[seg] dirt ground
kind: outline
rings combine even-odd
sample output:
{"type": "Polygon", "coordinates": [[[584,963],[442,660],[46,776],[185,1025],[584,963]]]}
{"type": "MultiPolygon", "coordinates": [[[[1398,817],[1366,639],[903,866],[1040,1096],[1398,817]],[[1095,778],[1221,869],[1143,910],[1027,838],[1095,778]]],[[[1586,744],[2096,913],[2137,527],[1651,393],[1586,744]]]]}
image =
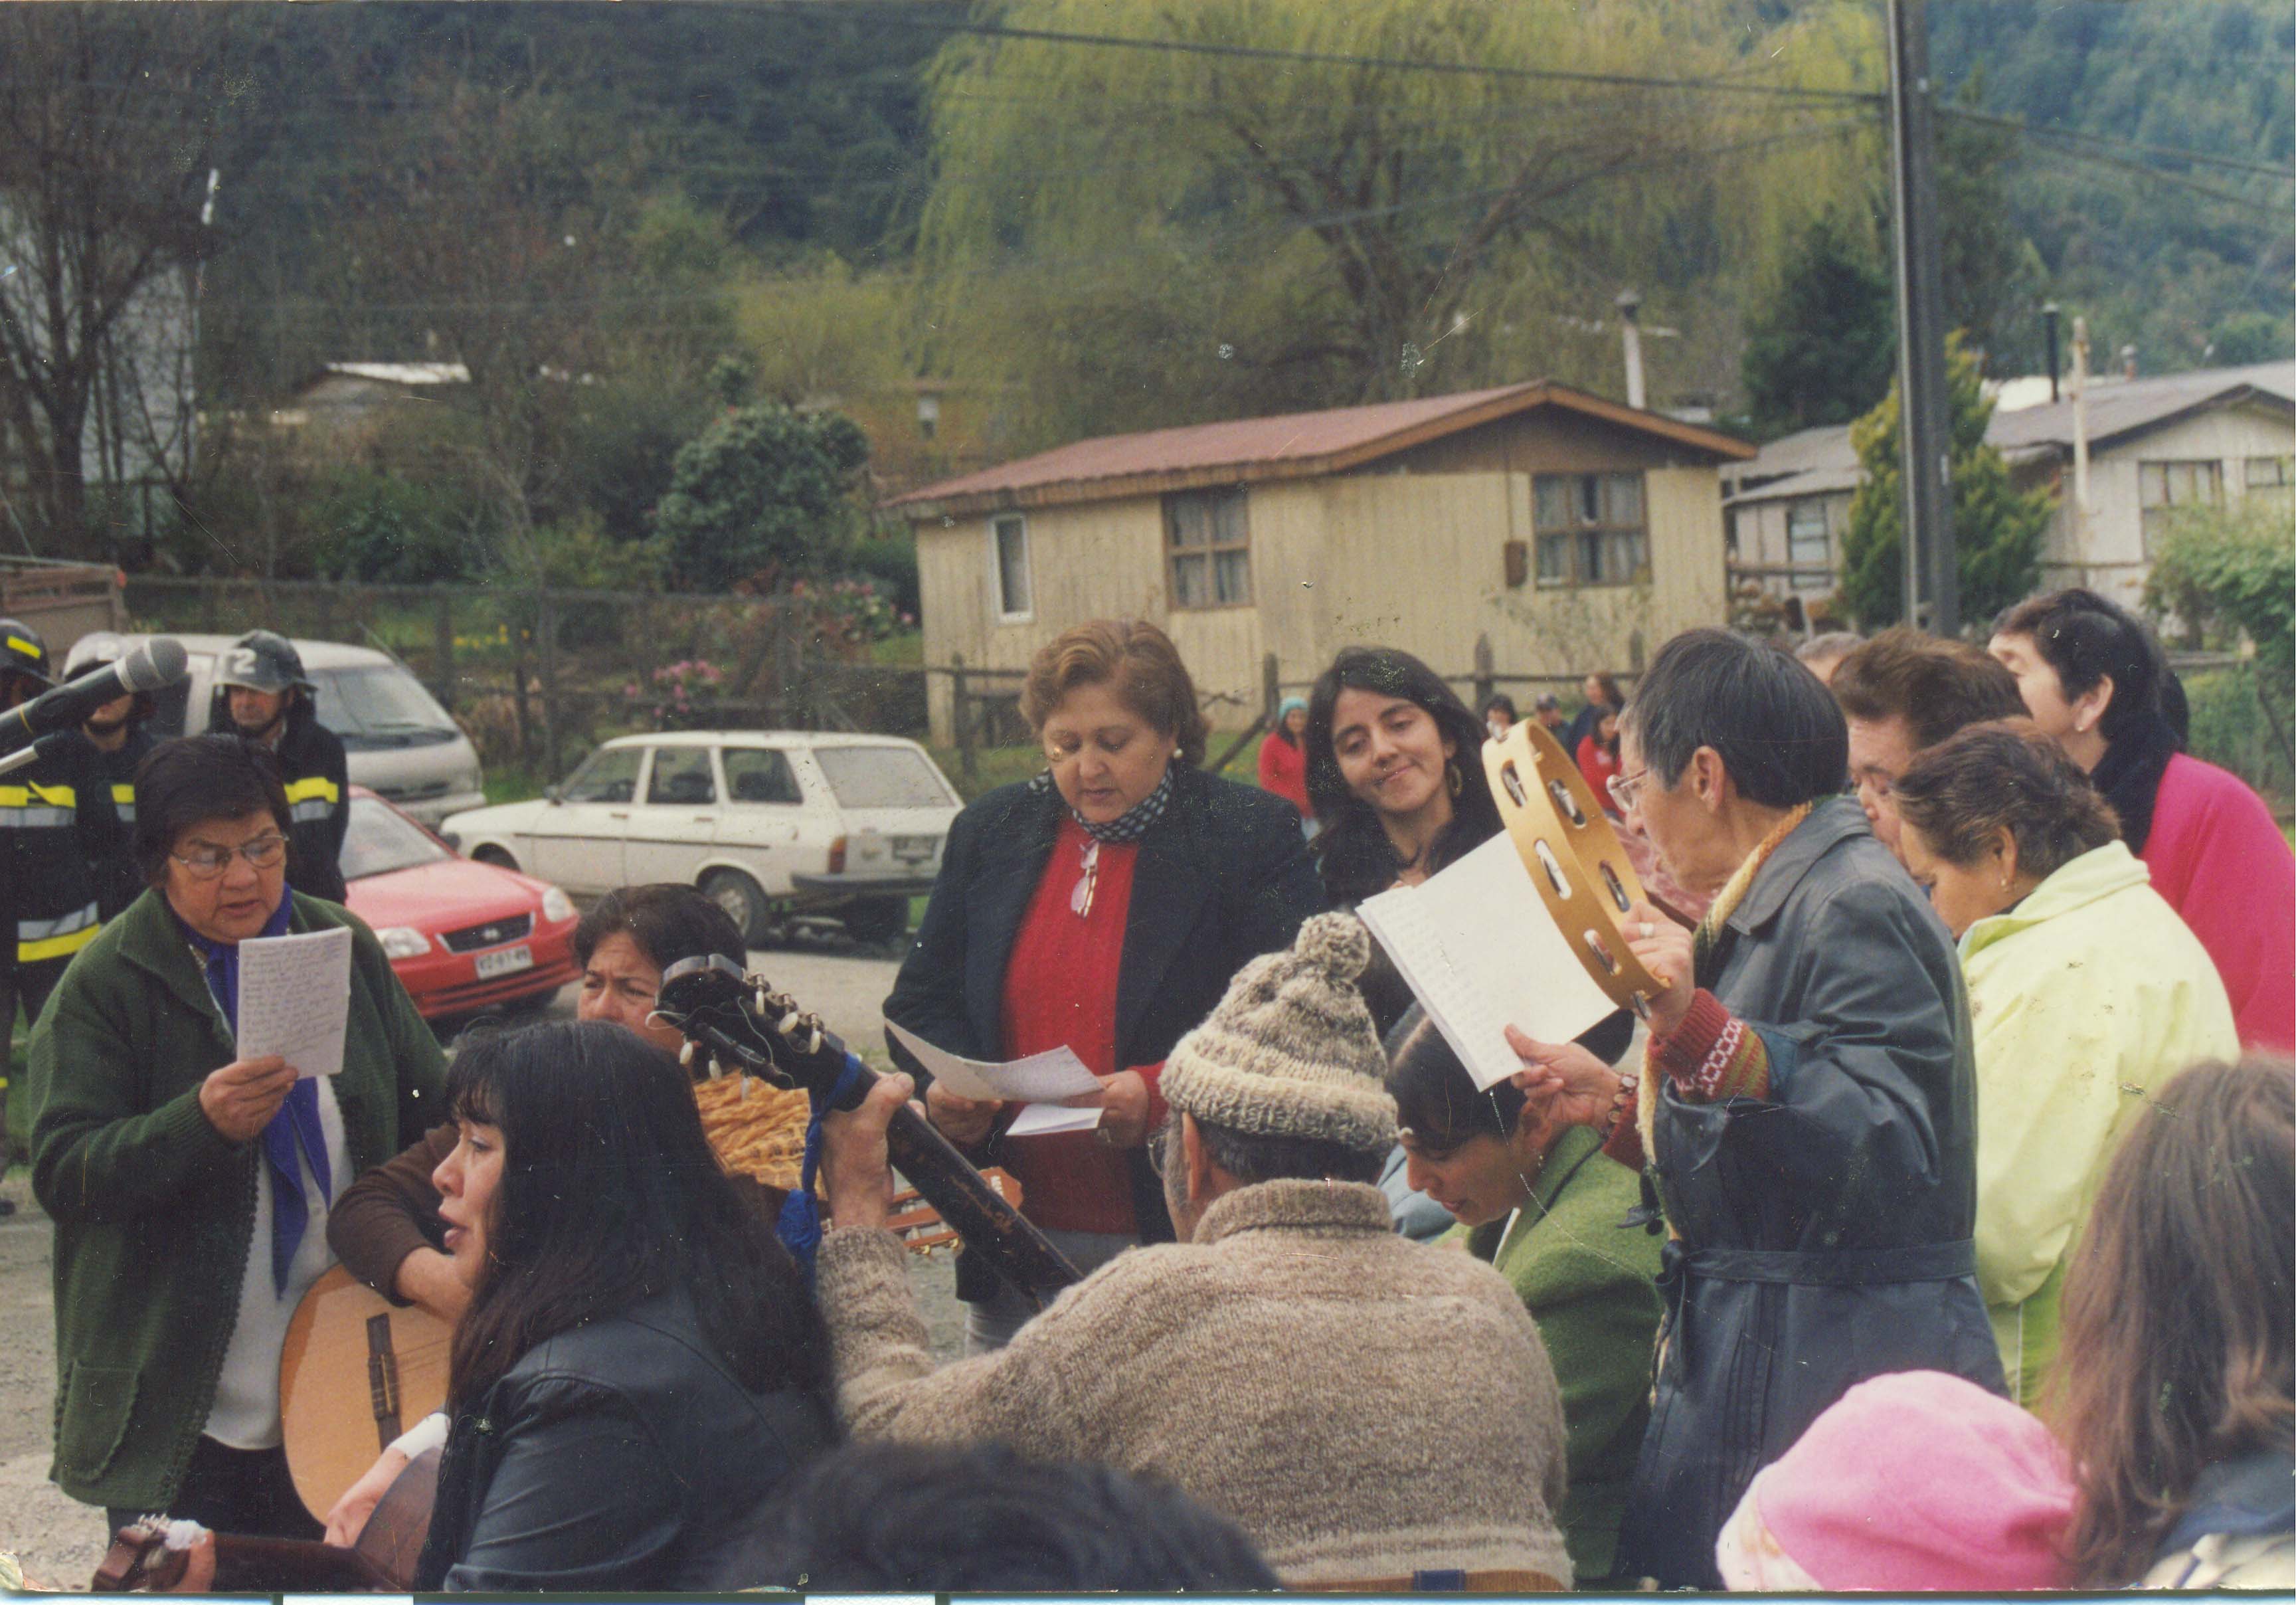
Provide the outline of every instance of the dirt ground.
{"type": "MultiPolygon", "coordinates": [[[[52,1226],[31,1198],[28,1179],[20,1165],[0,1182],[0,1194],[17,1203],[17,1213],[0,1221],[0,1551],[14,1551],[29,1577],[52,1584],[84,1589],[102,1552],[102,1512],[70,1500],[47,1480],[52,1450],[55,1376],[52,1278],[52,1226]]],[[[779,951],[751,956],[776,982],[823,1013],[829,1025],[858,1047],[875,1048],[882,1041],[880,1007],[897,966],[887,958],[779,951]]],[[[955,1299],[953,1262],[945,1253],[912,1260],[913,1275],[938,1354],[952,1359],[962,1350],[963,1313],[955,1299]]],[[[570,987],[546,1013],[571,1017],[570,987]]]]}

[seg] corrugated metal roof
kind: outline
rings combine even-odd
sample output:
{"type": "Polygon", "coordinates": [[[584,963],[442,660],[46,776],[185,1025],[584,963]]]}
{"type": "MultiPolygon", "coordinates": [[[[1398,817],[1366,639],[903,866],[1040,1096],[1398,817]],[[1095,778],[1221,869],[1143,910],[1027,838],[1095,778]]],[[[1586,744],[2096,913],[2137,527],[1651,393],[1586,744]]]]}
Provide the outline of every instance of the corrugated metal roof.
{"type": "Polygon", "coordinates": [[[921,488],[888,502],[888,506],[949,511],[1095,499],[1201,484],[1335,472],[1541,405],[1553,405],[1658,435],[1714,457],[1749,457],[1753,449],[1716,431],[1609,401],[1547,381],[1410,400],[1223,422],[1088,440],[921,488]]]}
{"type": "MultiPolygon", "coordinates": [[[[2296,362],[2212,369],[2130,380],[2115,378],[2095,383],[2085,399],[2091,449],[2100,449],[2192,413],[2252,393],[2284,406],[2296,407],[2296,362]]],[[[1726,470],[1726,487],[1743,487],[1727,498],[1736,503],[1819,494],[1857,484],[1860,473],[1847,425],[1804,430],[1767,444],[1752,460],[1726,470]]],[[[2070,399],[2005,412],[1994,412],[1986,440],[2013,462],[2027,461],[2071,449],[2073,407],[2070,399]]]]}
{"type": "Polygon", "coordinates": [[[470,383],[468,367],[461,363],[404,363],[341,362],[324,364],[326,373],[413,386],[470,383]]]}

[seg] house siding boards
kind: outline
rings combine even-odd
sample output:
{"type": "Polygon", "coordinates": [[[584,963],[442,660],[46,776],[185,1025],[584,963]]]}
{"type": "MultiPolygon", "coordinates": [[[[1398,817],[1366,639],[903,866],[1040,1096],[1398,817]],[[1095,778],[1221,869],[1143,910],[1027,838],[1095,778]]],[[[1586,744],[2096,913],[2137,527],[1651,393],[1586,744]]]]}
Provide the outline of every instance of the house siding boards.
{"type": "Polygon", "coordinates": [[[2071,466],[2050,457],[2019,476],[2055,481],[2061,498],[2045,533],[2042,579],[2044,586],[2086,585],[2133,607],[2140,602],[2150,560],[2144,548],[2139,465],[2160,462],[2213,462],[2220,465],[2225,506],[2234,506],[2246,490],[2246,460],[2296,454],[2296,433],[2286,413],[2257,401],[2194,416],[2143,433],[2092,455],[2090,468],[2091,515],[2087,522],[2086,539],[2079,539],[2071,503],[2071,466]]]}

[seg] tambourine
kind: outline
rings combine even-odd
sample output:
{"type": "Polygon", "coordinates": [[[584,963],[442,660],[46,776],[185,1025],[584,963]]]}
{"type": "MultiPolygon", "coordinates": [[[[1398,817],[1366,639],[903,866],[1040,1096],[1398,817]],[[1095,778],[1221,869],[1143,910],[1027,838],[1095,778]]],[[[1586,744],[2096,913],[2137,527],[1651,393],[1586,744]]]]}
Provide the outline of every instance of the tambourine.
{"type": "Polygon", "coordinates": [[[1516,722],[1505,737],[1484,744],[1482,759],[1499,814],[1535,887],[1588,975],[1612,1000],[1642,1015],[1665,985],[1632,954],[1620,924],[1630,907],[1647,896],[1600,802],[1556,738],[1536,720],[1516,722]]]}

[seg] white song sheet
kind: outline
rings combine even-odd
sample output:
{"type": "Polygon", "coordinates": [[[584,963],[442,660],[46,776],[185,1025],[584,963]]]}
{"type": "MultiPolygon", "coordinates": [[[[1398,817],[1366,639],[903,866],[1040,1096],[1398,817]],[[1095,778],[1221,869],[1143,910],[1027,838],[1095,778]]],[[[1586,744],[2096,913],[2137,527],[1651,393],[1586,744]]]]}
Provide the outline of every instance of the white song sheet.
{"type": "Polygon", "coordinates": [[[1504,1037],[1512,1025],[1537,1041],[1570,1041],[1618,1008],[1587,973],[1541,899],[1510,838],[1503,832],[1417,886],[1398,887],[1365,901],[1357,910],[1480,1090],[1493,1086],[1522,1067],[1504,1037]]]}
{"type": "Polygon", "coordinates": [[[350,988],[351,929],[346,926],[316,932],[249,940],[240,943],[236,1041],[242,1059],[280,1054],[305,1077],[338,1074],[342,1068],[350,988]]]}
{"type": "Polygon", "coordinates": [[[1059,1100],[1099,1092],[1102,1082],[1065,1046],[1002,1064],[971,1060],[941,1049],[890,1021],[887,1028],[934,1078],[957,1097],[984,1100],[1015,1101],[1026,1104],[1005,1134],[1015,1138],[1096,1127],[1102,1115],[1098,1107],[1073,1108],[1063,1107],[1059,1100]]]}

